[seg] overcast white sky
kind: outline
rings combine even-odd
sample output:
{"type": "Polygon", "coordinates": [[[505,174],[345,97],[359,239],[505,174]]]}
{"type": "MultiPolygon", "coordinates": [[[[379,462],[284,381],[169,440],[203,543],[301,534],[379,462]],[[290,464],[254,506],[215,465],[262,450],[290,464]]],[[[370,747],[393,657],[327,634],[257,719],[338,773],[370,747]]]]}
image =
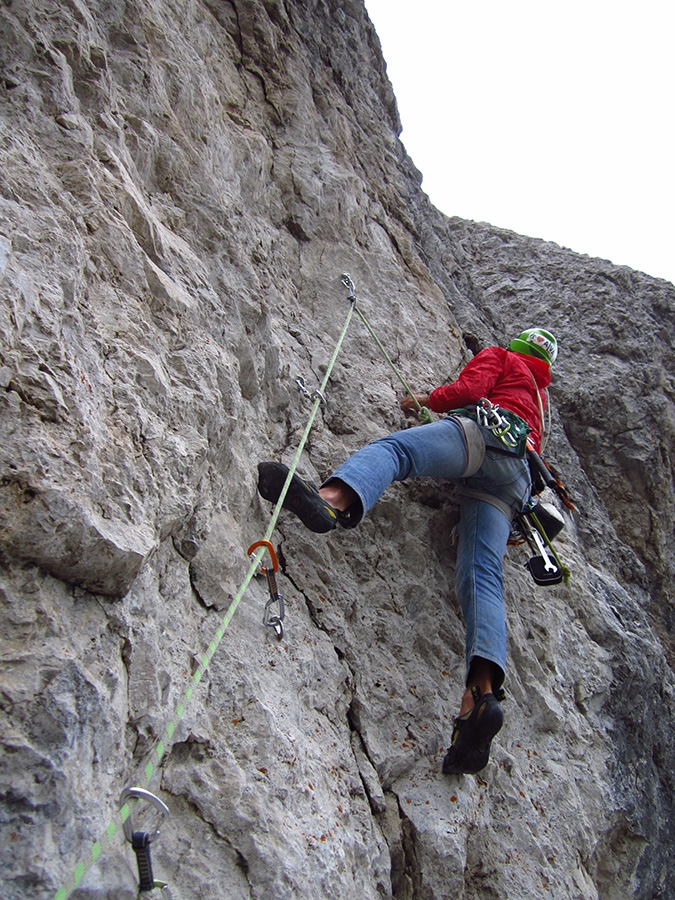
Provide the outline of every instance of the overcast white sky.
{"type": "Polygon", "coordinates": [[[671,0],[642,0],[638,3],[602,0],[364,0],[380,39],[403,125],[402,142],[424,178],[422,187],[436,207],[446,214],[481,221],[546,240],[675,282],[675,3],[671,0]]]}

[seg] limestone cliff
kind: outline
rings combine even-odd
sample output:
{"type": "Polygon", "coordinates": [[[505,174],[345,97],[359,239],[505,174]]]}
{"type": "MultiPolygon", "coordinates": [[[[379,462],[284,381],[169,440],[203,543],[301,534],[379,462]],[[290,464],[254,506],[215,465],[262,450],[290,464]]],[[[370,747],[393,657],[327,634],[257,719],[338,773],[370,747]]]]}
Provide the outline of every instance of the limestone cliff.
{"type": "MultiPolygon", "coordinates": [[[[675,288],[664,281],[480,224],[445,218],[431,206],[400,140],[398,114],[376,36],[360,0],[4,0],[0,8],[0,393],[1,795],[2,897],[65,897],[125,900],[137,896],[136,861],[118,826],[119,793],[153,769],[149,787],[171,810],[153,850],[155,876],[168,882],[174,898],[327,898],[623,900],[673,896],[673,811],[673,481],[675,288]],[[256,494],[256,461],[293,458],[312,406],[295,382],[318,388],[349,310],[341,273],[352,273],[362,309],[405,376],[420,392],[454,377],[473,352],[536,321],[560,336],[549,453],[579,504],[557,545],[573,573],[569,585],[538,589],[527,574],[523,549],[511,548],[505,563],[510,657],[505,725],[482,777],[443,778],[439,769],[462,689],[463,628],[452,588],[457,501],[451,486],[430,482],[394,485],[360,529],[315,538],[284,513],[276,530],[286,611],[284,640],[262,624],[266,581],[253,577],[224,633],[218,631],[249,567],[247,547],[264,535],[272,510],[256,494]],[[186,699],[207,649],[223,636],[200,682],[186,699]]],[[[404,425],[397,403],[401,388],[357,318],[353,319],[299,469],[316,482],[365,441],[404,425]]],[[[138,806],[134,826],[150,831],[150,813],[138,806]]]]}

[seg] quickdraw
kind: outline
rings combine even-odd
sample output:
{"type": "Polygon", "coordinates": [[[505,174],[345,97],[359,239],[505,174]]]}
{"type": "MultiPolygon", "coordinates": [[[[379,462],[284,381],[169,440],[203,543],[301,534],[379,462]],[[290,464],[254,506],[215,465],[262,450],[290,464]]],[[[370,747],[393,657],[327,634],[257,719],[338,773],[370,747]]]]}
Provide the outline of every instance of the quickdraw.
{"type": "MultiPolygon", "coordinates": [[[[153,873],[150,847],[152,842],[157,840],[160,835],[159,828],[152,832],[134,831],[132,823],[131,814],[123,822],[124,835],[131,845],[137,860],[139,883],[139,892],[146,892],[156,889],[161,889],[165,900],[172,900],[171,893],[167,883],[155,879],[153,873]]],[[[119,802],[122,807],[130,800],[144,800],[156,808],[163,816],[169,814],[169,809],[161,800],[148,791],[138,787],[129,787],[122,791],[119,802]]]]}
{"type": "Polygon", "coordinates": [[[348,299],[376,344],[381,353],[409,396],[413,399],[417,410],[418,419],[421,424],[428,424],[434,421],[431,411],[426,407],[421,406],[412,390],[392,360],[362,311],[357,305],[357,299],[354,284],[349,274],[345,273],[341,277],[342,284],[349,290],[349,294],[348,299]]]}
{"type": "Polygon", "coordinates": [[[261,566],[261,572],[266,575],[270,597],[265,606],[263,617],[263,624],[267,627],[273,627],[280,641],[283,637],[284,633],[283,621],[285,614],[284,601],[278,590],[276,579],[276,573],[279,567],[276,553],[272,544],[269,540],[259,540],[250,546],[247,552],[251,558],[259,547],[263,546],[267,548],[272,560],[272,568],[261,566]],[[269,614],[273,604],[278,604],[278,615],[269,614]]]}

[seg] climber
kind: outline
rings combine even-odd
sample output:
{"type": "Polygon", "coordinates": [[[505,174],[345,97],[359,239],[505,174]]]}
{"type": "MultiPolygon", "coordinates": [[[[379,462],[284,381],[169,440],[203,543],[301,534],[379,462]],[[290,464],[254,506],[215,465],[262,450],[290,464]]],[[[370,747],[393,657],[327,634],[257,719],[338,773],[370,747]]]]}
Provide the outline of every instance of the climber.
{"type": "MultiPolygon", "coordinates": [[[[480,351],[462,370],[457,380],[425,394],[405,397],[400,404],[406,415],[416,416],[420,407],[448,415],[442,419],[420,427],[405,429],[371,442],[351,456],[317,489],[294,474],[283,502],[314,533],[328,532],[337,526],[354,528],[392,482],[421,476],[451,479],[458,483],[461,496],[455,587],[466,625],[466,680],[459,713],[454,722],[452,741],[443,763],[444,774],[477,773],[487,765],[491,742],[504,723],[501,705],[506,665],[506,640],[502,564],[514,515],[520,514],[531,496],[531,479],[525,452],[526,439],[539,451],[544,429],[544,416],[551,365],[557,357],[556,337],[541,328],[529,328],[511,342],[508,350],[495,346],[480,351]]],[[[279,462],[260,462],[258,491],[267,501],[278,501],[290,470],[279,462]]]]}

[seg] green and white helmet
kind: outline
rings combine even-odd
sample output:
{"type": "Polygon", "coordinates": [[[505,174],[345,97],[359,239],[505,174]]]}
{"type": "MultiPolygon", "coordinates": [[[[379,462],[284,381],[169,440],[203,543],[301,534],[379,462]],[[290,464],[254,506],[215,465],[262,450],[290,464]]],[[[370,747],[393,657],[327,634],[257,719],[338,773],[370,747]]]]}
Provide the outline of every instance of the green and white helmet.
{"type": "Polygon", "coordinates": [[[558,352],[558,347],[556,338],[549,332],[540,328],[532,328],[523,332],[509,344],[509,349],[512,351],[540,358],[551,365],[555,362],[558,352]]]}

